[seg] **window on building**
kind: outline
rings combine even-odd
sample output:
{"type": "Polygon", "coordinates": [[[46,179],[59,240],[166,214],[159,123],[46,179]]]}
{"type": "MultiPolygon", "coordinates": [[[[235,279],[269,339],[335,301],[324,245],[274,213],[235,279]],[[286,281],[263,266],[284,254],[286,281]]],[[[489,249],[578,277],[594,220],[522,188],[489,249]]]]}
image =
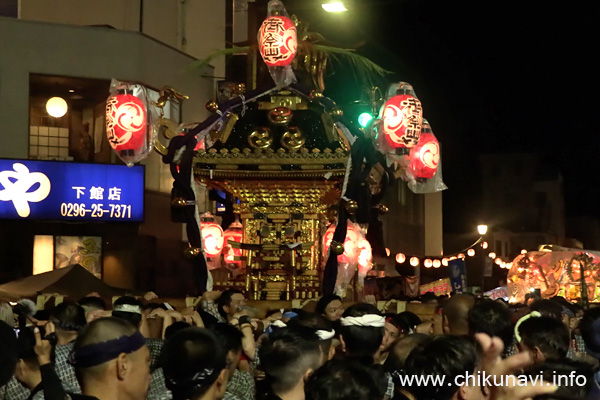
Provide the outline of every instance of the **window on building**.
{"type": "Polygon", "coordinates": [[[109,94],[110,81],[84,78],[30,74],[30,116],[29,139],[29,158],[33,159],[107,163],[111,163],[112,155],[106,136],[105,125],[105,114],[106,100],[109,94]],[[48,101],[53,98],[59,98],[63,100],[55,100],[60,108],[66,106],[66,112],[59,116],[52,116],[48,109],[48,101]]]}

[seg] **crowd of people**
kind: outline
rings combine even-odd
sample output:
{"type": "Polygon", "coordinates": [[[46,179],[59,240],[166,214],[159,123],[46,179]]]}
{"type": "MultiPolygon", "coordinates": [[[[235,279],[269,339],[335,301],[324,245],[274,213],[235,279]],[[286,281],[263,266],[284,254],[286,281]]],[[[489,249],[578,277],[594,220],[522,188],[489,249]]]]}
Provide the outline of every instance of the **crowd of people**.
{"type": "Polygon", "coordinates": [[[586,310],[561,298],[539,299],[527,305],[509,305],[502,301],[461,294],[439,298],[422,298],[441,314],[441,325],[408,311],[397,313],[382,312],[374,304],[356,303],[346,306],[336,295],[322,296],[311,313],[305,309],[272,309],[264,315],[246,304],[245,295],[237,290],[206,292],[195,306],[179,310],[150,296],[143,298],[123,296],[108,307],[102,298],[90,295],[76,302],[63,302],[48,310],[36,311],[30,301],[24,300],[16,304],[0,303],[0,400],[58,399],[141,400],[148,399],[201,400],[344,400],[480,400],[561,399],[600,400],[600,307],[586,310]],[[159,330],[151,329],[155,321],[163,321],[159,330]]]}

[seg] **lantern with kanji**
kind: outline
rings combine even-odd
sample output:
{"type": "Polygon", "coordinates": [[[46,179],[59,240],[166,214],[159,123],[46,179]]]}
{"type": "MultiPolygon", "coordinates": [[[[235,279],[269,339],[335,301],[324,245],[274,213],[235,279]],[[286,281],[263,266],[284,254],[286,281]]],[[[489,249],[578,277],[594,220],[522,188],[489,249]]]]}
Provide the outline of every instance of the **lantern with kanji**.
{"type": "Polygon", "coordinates": [[[259,32],[258,42],[260,53],[265,63],[269,67],[283,67],[291,65],[296,54],[297,44],[296,26],[290,18],[282,15],[274,15],[266,18],[261,25],[259,32]]]}
{"type": "Polygon", "coordinates": [[[107,99],[106,114],[106,125],[108,141],[111,146],[120,158],[129,165],[141,160],[147,156],[146,150],[151,143],[149,144],[148,135],[147,111],[143,99],[133,94],[135,90],[127,89],[119,89],[107,99]]]}
{"type": "Polygon", "coordinates": [[[418,144],[421,133],[423,112],[421,103],[415,95],[411,85],[402,81],[397,90],[396,94],[387,100],[382,109],[381,114],[381,118],[383,121],[383,131],[386,142],[391,148],[396,149],[411,148],[418,144]]]}
{"type": "Polygon", "coordinates": [[[426,120],[423,120],[422,130],[419,143],[410,150],[410,163],[407,170],[416,178],[425,179],[429,179],[434,177],[438,168],[440,157],[440,148],[439,143],[432,131],[430,126],[426,120]]]}
{"type": "Polygon", "coordinates": [[[228,268],[235,269],[239,268],[241,265],[241,260],[237,260],[234,258],[242,256],[242,249],[238,248],[233,248],[231,242],[241,243],[243,238],[242,225],[239,221],[235,220],[225,231],[224,234],[224,251],[223,249],[224,259],[225,263],[228,268]]]}

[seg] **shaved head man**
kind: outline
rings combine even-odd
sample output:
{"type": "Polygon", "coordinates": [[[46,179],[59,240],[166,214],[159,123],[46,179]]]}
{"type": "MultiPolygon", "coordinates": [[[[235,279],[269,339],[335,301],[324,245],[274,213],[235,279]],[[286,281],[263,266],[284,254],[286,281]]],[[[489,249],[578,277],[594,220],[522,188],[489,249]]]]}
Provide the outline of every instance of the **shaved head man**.
{"type": "Polygon", "coordinates": [[[135,326],[126,320],[111,317],[98,319],[88,324],[80,333],[74,344],[73,352],[70,357],[70,362],[74,365],[84,395],[70,395],[74,399],[125,400],[146,400],[150,379],[149,369],[150,363],[150,355],[144,339],[135,326]]]}
{"type": "Polygon", "coordinates": [[[474,297],[469,295],[459,294],[452,297],[443,304],[442,312],[443,318],[443,330],[444,334],[457,336],[468,335],[469,333],[468,315],[470,310],[474,304],[474,297]]]}

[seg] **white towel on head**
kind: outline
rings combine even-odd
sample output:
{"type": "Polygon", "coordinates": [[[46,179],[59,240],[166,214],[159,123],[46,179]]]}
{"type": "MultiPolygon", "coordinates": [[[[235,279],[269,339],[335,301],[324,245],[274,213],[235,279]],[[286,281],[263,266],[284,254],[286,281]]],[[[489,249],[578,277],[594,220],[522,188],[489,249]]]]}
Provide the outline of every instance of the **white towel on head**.
{"type": "Polygon", "coordinates": [[[320,340],[324,341],[327,340],[332,339],[335,335],[335,331],[333,330],[329,331],[323,330],[317,330],[316,333],[320,340]]]}
{"type": "Polygon", "coordinates": [[[141,314],[142,312],[142,308],[136,305],[126,304],[122,304],[120,305],[113,306],[113,311],[128,312],[132,313],[141,314]]]}
{"type": "Polygon", "coordinates": [[[279,328],[284,328],[288,326],[281,320],[277,320],[273,322],[272,321],[271,325],[276,327],[279,328]]]}
{"type": "Polygon", "coordinates": [[[341,317],[341,326],[353,326],[376,327],[385,327],[385,318],[382,316],[374,314],[366,314],[359,317],[341,317]]]}

